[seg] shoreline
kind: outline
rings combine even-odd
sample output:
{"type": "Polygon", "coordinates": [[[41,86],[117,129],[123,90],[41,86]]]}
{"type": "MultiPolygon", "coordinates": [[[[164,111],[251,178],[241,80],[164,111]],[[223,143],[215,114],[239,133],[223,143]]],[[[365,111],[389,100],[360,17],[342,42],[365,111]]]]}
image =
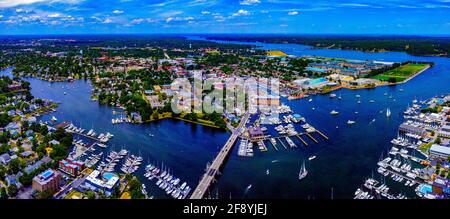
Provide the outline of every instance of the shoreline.
{"type": "Polygon", "coordinates": [[[335,88],[330,89],[325,92],[319,93],[323,95],[328,93],[342,89],[358,90],[365,89],[375,89],[378,87],[388,86],[392,86],[404,84],[408,82],[417,76],[421,74],[430,68],[431,68],[431,65],[428,64],[425,68],[412,75],[403,81],[399,82],[391,83],[383,83],[377,84],[373,87],[356,87],[342,86],[338,86],[335,88]]]}

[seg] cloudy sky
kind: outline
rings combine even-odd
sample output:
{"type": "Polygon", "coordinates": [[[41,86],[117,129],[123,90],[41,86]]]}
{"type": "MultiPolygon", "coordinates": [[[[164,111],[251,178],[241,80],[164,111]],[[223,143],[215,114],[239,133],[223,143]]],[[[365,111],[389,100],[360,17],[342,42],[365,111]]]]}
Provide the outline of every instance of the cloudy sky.
{"type": "Polygon", "coordinates": [[[368,34],[419,34],[424,35],[439,34],[450,35],[450,0],[164,0],[8,0],[0,0],[0,34],[67,34],[74,33],[78,34],[101,33],[300,33],[314,34],[329,33],[368,34]]]}

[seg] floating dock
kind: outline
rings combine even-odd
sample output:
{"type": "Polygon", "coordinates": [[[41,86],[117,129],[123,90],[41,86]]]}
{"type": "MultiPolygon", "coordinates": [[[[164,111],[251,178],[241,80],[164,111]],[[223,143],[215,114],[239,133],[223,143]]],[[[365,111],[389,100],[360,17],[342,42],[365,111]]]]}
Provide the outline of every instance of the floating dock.
{"type": "Polygon", "coordinates": [[[275,145],[270,142],[270,143],[277,152],[278,150],[278,149],[275,145]]]}
{"type": "Polygon", "coordinates": [[[284,148],[287,150],[287,148],[285,144],[284,144],[280,138],[280,137],[274,139],[278,139],[284,148]]]}
{"type": "Polygon", "coordinates": [[[300,135],[296,135],[301,141],[305,146],[308,146],[307,142],[302,139],[300,135]]]}
{"type": "Polygon", "coordinates": [[[319,142],[308,133],[305,133],[308,137],[312,139],[315,143],[317,143],[319,142]]]}

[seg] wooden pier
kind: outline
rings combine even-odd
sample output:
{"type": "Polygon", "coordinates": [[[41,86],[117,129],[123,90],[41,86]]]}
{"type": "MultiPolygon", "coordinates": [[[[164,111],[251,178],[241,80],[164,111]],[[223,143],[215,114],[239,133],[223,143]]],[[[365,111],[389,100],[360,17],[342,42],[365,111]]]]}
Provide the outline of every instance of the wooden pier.
{"type": "Polygon", "coordinates": [[[279,136],[278,138],[274,138],[275,140],[278,139],[279,141],[286,150],[287,150],[287,148],[285,144],[284,144],[280,138],[279,136]]]}
{"type": "Polygon", "coordinates": [[[297,136],[305,146],[308,146],[307,142],[302,139],[300,135],[297,135],[297,136]]]}
{"type": "Polygon", "coordinates": [[[81,136],[84,137],[88,138],[95,141],[99,141],[99,139],[95,137],[90,136],[85,134],[80,133],[71,131],[67,131],[70,133],[76,134],[81,136]]]}
{"type": "MultiPolygon", "coordinates": [[[[262,152],[267,152],[268,150],[268,149],[265,144],[263,140],[262,140],[258,142],[261,142],[261,144],[263,148],[259,150],[262,152]]],[[[259,148],[259,145],[258,146],[259,148]]]]}
{"type": "Polygon", "coordinates": [[[278,150],[278,149],[274,144],[273,145],[271,141],[270,143],[277,152],[278,150]]]}
{"type": "Polygon", "coordinates": [[[329,138],[321,132],[320,131],[316,129],[315,131],[319,134],[324,138],[327,140],[329,140],[329,138]]]}
{"type": "Polygon", "coordinates": [[[312,139],[315,143],[317,143],[319,142],[308,133],[305,133],[308,137],[312,139]]]}

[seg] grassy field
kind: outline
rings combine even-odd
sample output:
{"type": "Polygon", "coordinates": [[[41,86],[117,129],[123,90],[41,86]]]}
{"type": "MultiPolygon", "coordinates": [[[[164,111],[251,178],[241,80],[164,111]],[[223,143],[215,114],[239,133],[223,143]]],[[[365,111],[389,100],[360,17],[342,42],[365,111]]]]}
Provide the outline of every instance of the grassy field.
{"type": "Polygon", "coordinates": [[[372,77],[374,78],[383,81],[387,81],[391,78],[395,78],[397,82],[401,82],[407,79],[413,75],[424,69],[429,65],[426,64],[406,64],[395,69],[391,70],[379,75],[372,77]]]}
{"type": "Polygon", "coordinates": [[[419,146],[419,150],[426,154],[428,153],[429,147],[430,149],[433,144],[433,142],[430,142],[426,144],[421,144],[423,145],[419,146]]]}
{"type": "Polygon", "coordinates": [[[276,50],[271,50],[273,51],[268,51],[267,54],[269,56],[287,56],[287,54],[282,51],[276,50]]]}

